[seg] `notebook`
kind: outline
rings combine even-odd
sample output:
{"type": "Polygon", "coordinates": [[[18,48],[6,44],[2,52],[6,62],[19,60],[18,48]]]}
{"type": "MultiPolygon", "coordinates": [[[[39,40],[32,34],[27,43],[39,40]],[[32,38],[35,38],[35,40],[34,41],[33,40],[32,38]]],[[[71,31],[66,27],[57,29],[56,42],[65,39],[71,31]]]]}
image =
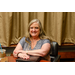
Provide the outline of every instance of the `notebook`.
{"type": "Polygon", "coordinates": [[[38,62],[42,59],[41,58],[40,56],[30,56],[30,58],[28,59],[24,59],[20,58],[16,59],[16,62],[38,62]]]}

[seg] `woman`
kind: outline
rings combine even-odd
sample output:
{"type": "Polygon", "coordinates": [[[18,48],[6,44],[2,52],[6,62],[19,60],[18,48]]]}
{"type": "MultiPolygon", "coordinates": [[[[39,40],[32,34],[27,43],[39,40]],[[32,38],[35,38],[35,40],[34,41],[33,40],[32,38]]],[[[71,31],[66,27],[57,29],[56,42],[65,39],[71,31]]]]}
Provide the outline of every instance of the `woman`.
{"type": "Polygon", "coordinates": [[[50,53],[49,55],[50,47],[51,47],[50,44],[50,40],[49,39],[45,34],[44,30],[42,28],[41,22],[37,19],[32,20],[29,24],[28,31],[28,35],[27,36],[22,38],[18,44],[13,52],[13,54],[15,57],[19,57],[25,59],[29,59],[29,55],[37,56],[41,56],[41,58],[46,60],[49,61],[50,61],[50,53]]]}

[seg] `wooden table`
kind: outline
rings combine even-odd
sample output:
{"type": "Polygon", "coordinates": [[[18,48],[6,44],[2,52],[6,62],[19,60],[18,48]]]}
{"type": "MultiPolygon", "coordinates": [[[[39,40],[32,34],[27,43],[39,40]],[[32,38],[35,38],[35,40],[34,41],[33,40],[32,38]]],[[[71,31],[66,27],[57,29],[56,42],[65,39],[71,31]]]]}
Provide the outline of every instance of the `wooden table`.
{"type": "MultiPolygon", "coordinates": [[[[16,62],[16,60],[17,58],[13,56],[8,56],[4,58],[0,61],[1,62],[16,62]]],[[[42,62],[49,62],[51,61],[41,60],[39,61],[42,62]]]]}

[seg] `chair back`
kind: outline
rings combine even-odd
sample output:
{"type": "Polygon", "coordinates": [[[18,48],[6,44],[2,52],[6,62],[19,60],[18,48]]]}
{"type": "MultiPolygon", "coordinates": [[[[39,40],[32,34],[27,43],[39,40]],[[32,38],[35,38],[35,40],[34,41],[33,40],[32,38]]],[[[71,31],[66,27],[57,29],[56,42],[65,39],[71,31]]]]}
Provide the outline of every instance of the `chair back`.
{"type": "Polygon", "coordinates": [[[58,54],[58,43],[53,41],[52,43],[51,41],[51,47],[50,52],[50,56],[52,56],[56,57],[58,54]]]}

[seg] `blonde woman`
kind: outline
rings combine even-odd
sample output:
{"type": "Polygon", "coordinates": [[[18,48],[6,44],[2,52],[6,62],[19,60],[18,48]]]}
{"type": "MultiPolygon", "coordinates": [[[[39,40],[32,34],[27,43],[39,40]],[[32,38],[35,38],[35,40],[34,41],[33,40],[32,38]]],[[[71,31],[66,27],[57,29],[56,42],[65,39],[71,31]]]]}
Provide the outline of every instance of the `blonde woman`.
{"type": "Polygon", "coordinates": [[[49,38],[47,37],[42,27],[41,22],[37,19],[32,20],[29,24],[28,31],[28,35],[22,38],[17,45],[14,51],[13,52],[14,57],[19,57],[25,59],[29,59],[29,57],[30,55],[35,56],[41,56],[41,60],[42,59],[49,61],[50,61],[50,53],[49,55],[50,47],[51,47],[49,38]]]}

